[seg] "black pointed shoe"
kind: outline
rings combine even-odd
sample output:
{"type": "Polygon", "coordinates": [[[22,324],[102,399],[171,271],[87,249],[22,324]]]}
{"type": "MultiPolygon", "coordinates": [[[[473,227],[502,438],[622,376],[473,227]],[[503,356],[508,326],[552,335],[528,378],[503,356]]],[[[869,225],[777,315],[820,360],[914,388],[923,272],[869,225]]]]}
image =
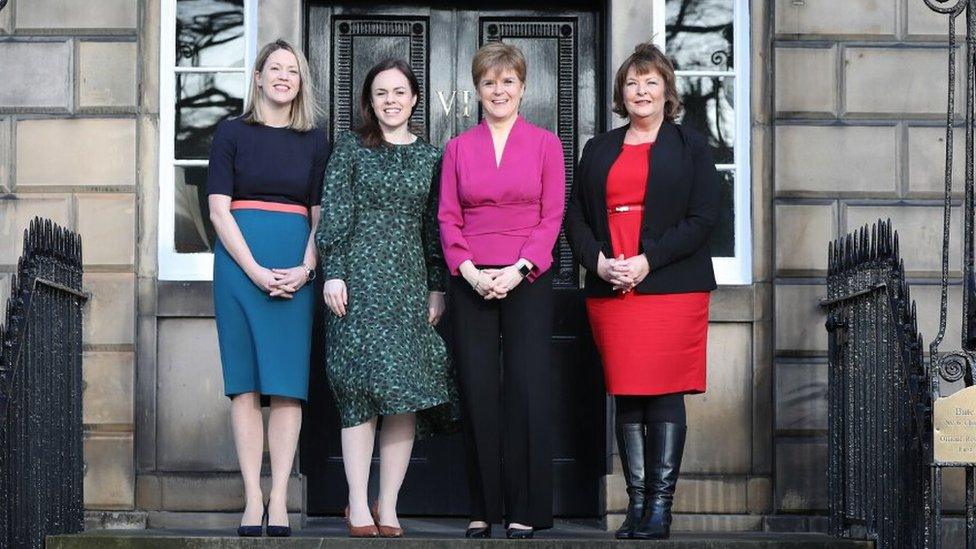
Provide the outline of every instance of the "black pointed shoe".
{"type": "Polygon", "coordinates": [[[491,538],[491,526],[489,523],[487,526],[481,527],[476,527],[468,528],[465,533],[465,538],[486,539],[491,538]]]}
{"type": "Polygon", "coordinates": [[[616,429],[617,444],[628,496],[628,505],[625,519],[615,534],[616,539],[632,539],[634,530],[642,518],[645,506],[645,448],[644,425],[640,423],[618,425],[616,429]]]}
{"type": "Polygon", "coordinates": [[[240,525],[237,530],[238,537],[262,537],[264,524],[267,518],[268,512],[267,507],[265,504],[262,516],[261,523],[257,525],[240,525]]]}
{"type": "Polygon", "coordinates": [[[506,529],[506,537],[509,539],[532,539],[534,535],[534,528],[528,528],[526,529],[522,528],[514,528],[510,527],[506,529]]]}
{"type": "Polygon", "coordinates": [[[673,498],[680,470],[687,427],[673,423],[651,423],[646,425],[645,446],[645,487],[646,495],[644,515],[633,533],[633,539],[667,539],[670,534],[673,498]]]}
{"type": "MultiPolygon", "coordinates": [[[[266,532],[268,537],[290,537],[292,533],[292,530],[290,526],[270,525],[270,520],[268,517],[268,523],[266,527],[266,532]]],[[[269,514],[266,507],[266,516],[270,517],[269,514]]]]}

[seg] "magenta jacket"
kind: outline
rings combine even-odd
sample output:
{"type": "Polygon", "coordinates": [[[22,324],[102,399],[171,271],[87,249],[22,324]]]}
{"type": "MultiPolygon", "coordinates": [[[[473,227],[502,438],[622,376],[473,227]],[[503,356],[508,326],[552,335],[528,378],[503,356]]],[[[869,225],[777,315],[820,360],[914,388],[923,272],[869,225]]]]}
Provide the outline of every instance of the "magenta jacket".
{"type": "Polygon", "coordinates": [[[468,259],[477,265],[512,265],[522,256],[535,266],[527,278],[532,281],[551,267],[552,253],[560,228],[564,210],[565,170],[562,146],[557,136],[518,117],[506,142],[500,165],[496,166],[491,132],[485,121],[456,137],[446,145],[441,172],[439,212],[438,216],[445,259],[452,275],[459,275],[458,266],[468,259]]]}

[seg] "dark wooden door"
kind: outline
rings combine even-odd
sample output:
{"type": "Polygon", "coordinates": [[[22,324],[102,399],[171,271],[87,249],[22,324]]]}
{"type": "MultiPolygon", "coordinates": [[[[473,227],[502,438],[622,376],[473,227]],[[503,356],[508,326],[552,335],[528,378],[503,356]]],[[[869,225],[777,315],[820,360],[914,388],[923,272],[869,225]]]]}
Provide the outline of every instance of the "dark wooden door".
{"type": "MultiPolygon", "coordinates": [[[[308,12],[307,49],[320,100],[326,108],[328,129],[333,136],[359,123],[358,99],[364,75],[376,61],[394,55],[409,61],[422,85],[422,96],[412,120],[430,142],[440,145],[480,121],[479,105],[470,76],[470,63],[479,45],[497,39],[522,48],[528,63],[527,89],[520,112],[527,120],[556,132],[563,144],[569,190],[575,159],[582,144],[598,130],[601,100],[599,10],[585,3],[563,2],[559,10],[461,7],[456,3],[430,3],[389,6],[352,3],[311,3],[308,12]]],[[[554,512],[561,516],[594,516],[600,513],[600,482],[606,470],[605,401],[600,367],[595,357],[578,288],[579,274],[562,235],[555,251],[556,324],[552,343],[554,354],[553,374],[554,512]]],[[[317,319],[312,379],[302,438],[300,468],[307,477],[309,514],[339,513],[346,503],[346,487],[342,464],[336,413],[322,365],[321,317],[317,319]]],[[[469,507],[461,436],[418,442],[400,499],[401,513],[427,515],[466,515],[469,507]]],[[[441,332],[450,346],[450,333],[441,332]]],[[[371,488],[375,494],[376,473],[371,488]]]]}

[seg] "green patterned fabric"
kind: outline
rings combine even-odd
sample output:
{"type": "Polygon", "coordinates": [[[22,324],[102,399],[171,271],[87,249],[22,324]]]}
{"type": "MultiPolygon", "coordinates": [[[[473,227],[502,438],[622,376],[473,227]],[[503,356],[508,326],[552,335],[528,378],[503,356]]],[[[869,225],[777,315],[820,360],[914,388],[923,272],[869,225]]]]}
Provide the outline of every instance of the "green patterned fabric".
{"type": "Polygon", "coordinates": [[[328,379],[339,409],[342,428],[358,425],[377,415],[390,415],[416,411],[418,437],[455,430],[459,417],[457,391],[451,363],[443,341],[427,320],[427,291],[444,291],[447,275],[440,244],[437,211],[440,150],[419,139],[410,145],[385,145],[367,149],[355,133],[345,132],[337,139],[327,168],[322,199],[322,216],[316,233],[325,279],[342,279],[346,283],[348,295],[347,314],[340,318],[328,311],[326,350],[328,379]]]}

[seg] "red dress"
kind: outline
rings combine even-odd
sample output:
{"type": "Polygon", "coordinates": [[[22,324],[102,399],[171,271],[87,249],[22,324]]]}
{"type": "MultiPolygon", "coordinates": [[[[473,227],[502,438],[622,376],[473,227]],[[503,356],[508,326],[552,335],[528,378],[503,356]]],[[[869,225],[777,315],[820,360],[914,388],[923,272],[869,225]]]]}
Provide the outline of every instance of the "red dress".
{"type": "MultiPolygon", "coordinates": [[[[706,345],[708,322],[709,293],[641,294],[632,291],[618,296],[587,298],[586,303],[594,338],[602,359],[607,392],[616,395],[654,395],[674,393],[700,393],[706,391],[706,345]]],[[[609,171],[606,191],[609,225],[614,256],[632,257],[639,253],[639,237],[646,184],[650,167],[651,143],[633,145],[624,144],[621,153],[609,171]]]]}

